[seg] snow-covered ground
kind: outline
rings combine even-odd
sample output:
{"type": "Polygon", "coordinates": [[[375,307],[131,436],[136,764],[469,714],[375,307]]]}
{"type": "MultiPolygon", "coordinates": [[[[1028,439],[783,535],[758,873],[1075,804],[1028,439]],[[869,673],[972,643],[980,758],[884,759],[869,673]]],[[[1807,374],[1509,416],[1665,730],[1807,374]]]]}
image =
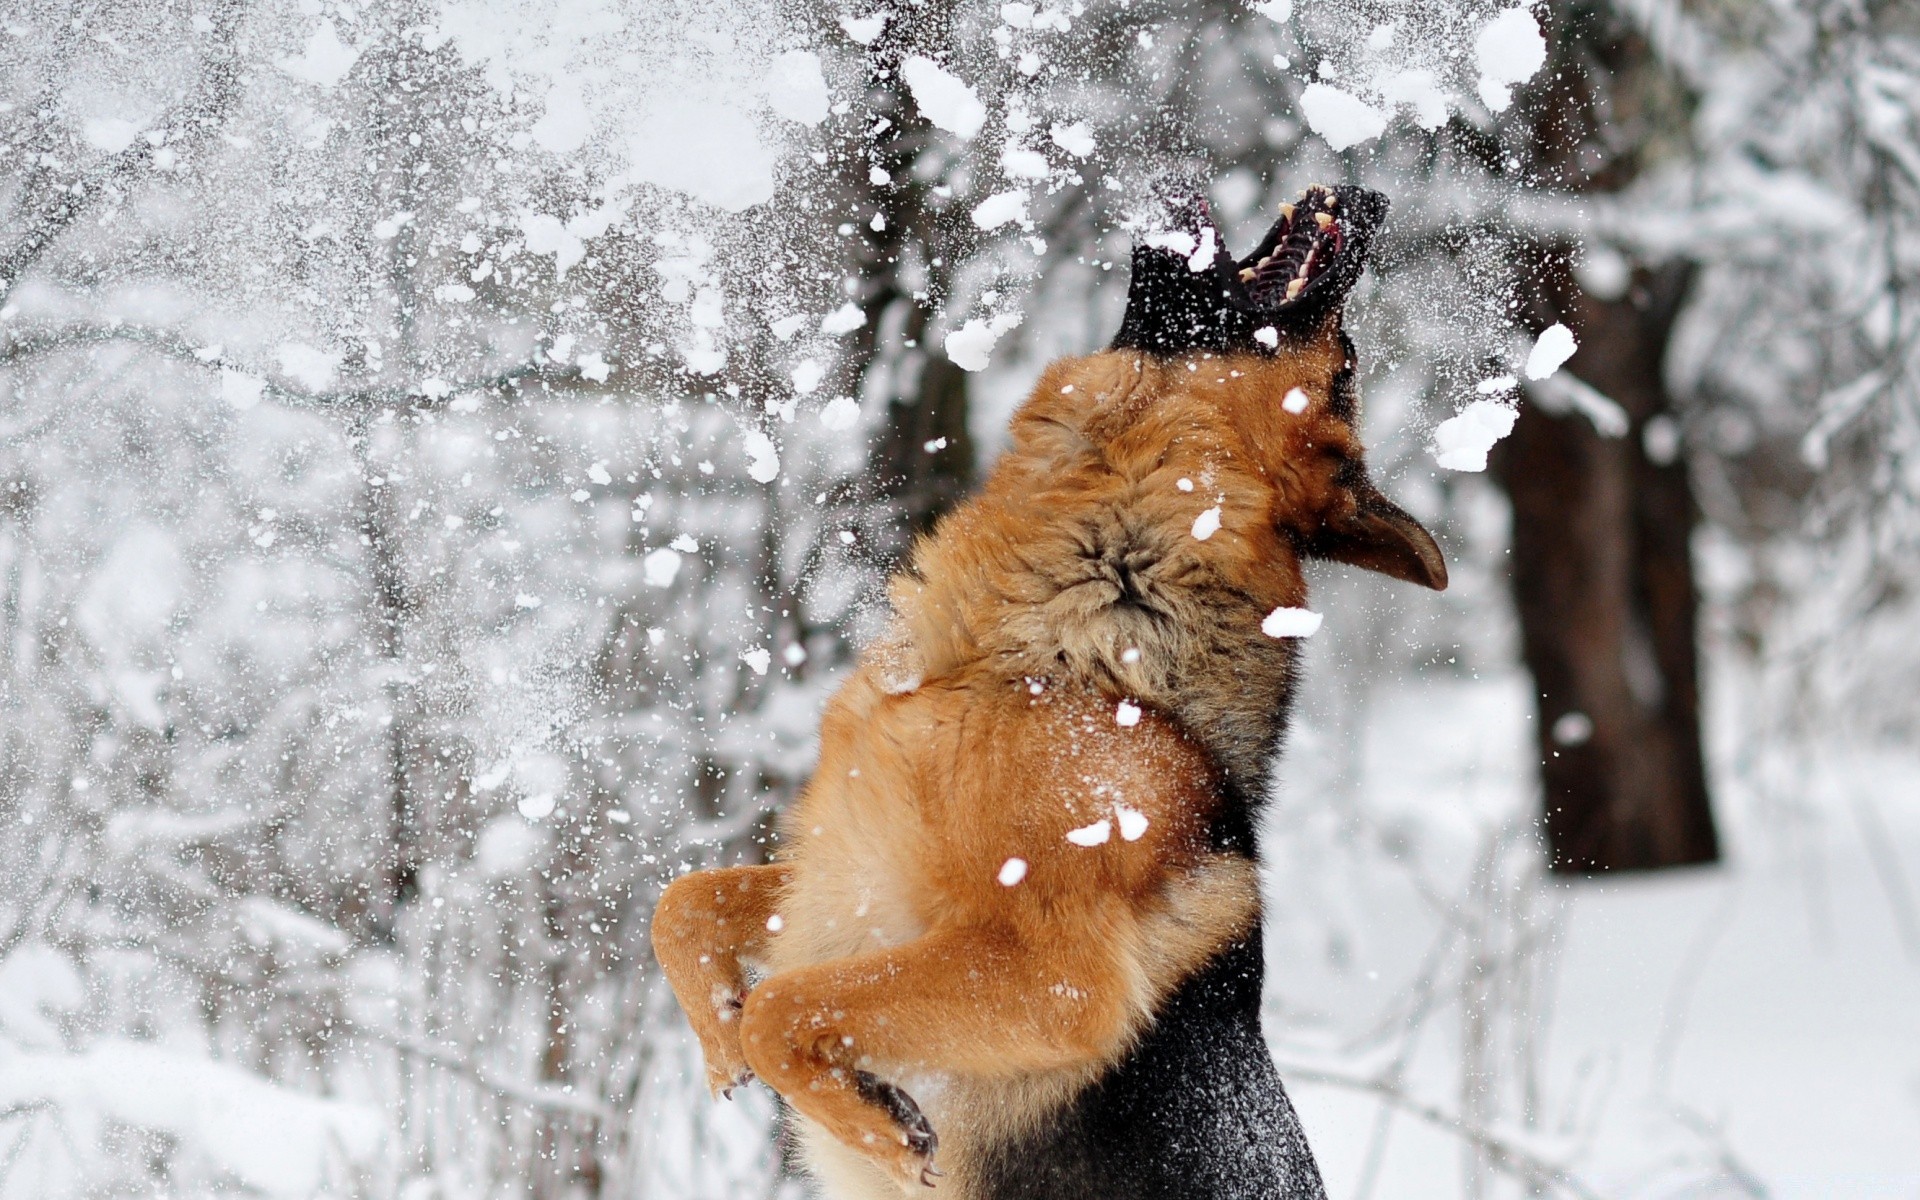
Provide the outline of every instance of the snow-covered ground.
{"type": "MultiPolygon", "coordinates": [[[[1510,1102],[1492,1124],[1605,1195],[1764,1194],[1779,1197],[1920,1197],[1920,927],[1920,756],[1857,751],[1806,765],[1790,794],[1765,796],[1729,767],[1719,772],[1717,799],[1729,862],[1714,869],[1545,885],[1534,920],[1545,933],[1532,1055],[1536,1126],[1527,1130],[1510,1102]]],[[[1327,805],[1315,791],[1343,783],[1309,723],[1288,756],[1269,885],[1275,911],[1269,1027],[1335,1198],[1380,1197],[1460,1195],[1466,1160],[1460,1139],[1403,1107],[1381,1134],[1380,1102],[1354,1085],[1302,1082],[1334,1042],[1352,1049],[1375,1019],[1398,1011],[1445,919],[1473,920],[1447,908],[1472,888],[1434,886],[1467,878],[1483,832],[1528,804],[1525,681],[1423,681],[1385,692],[1368,708],[1346,798],[1327,805]],[[1334,912],[1339,946],[1300,944],[1334,912]],[[1327,893],[1303,897],[1293,883],[1311,875],[1327,893]]],[[[1402,1094],[1447,1116],[1460,1113],[1462,1014],[1443,994],[1406,1057],[1402,1094]]],[[[1525,1054],[1496,1055],[1494,1090],[1527,1088],[1525,1054]]],[[[1399,1025],[1378,1056],[1384,1065],[1399,1042],[1399,1025]]]]}

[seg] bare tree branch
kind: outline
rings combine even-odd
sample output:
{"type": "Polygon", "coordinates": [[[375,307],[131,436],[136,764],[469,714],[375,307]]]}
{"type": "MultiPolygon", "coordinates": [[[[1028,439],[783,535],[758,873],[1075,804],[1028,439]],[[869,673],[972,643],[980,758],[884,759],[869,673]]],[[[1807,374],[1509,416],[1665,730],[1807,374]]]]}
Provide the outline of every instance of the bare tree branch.
{"type": "MultiPolygon", "coordinates": [[[[21,241],[0,255],[0,300],[5,300],[24,274],[50,250],[61,235],[111,184],[128,180],[151,169],[157,147],[144,138],[135,138],[127,147],[111,155],[74,184],[56,190],[27,227],[21,241]]],[[[235,44],[246,0],[223,0],[212,10],[212,46],[203,60],[199,82],[190,97],[160,119],[165,129],[193,129],[196,139],[218,127],[231,112],[239,96],[241,66],[235,44]]]]}

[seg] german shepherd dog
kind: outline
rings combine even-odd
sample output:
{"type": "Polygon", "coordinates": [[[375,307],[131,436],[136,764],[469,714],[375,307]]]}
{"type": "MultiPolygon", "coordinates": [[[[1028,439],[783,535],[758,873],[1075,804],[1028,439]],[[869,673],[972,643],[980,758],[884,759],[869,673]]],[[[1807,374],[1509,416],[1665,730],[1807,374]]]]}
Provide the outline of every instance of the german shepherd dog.
{"type": "Polygon", "coordinates": [[[1294,640],[1262,631],[1273,610],[1305,606],[1304,557],[1339,560],[1440,589],[1447,571],[1432,536],[1373,487],[1363,463],[1354,352],[1340,319],[1387,203],[1366,189],[1314,187],[1291,206],[1247,259],[1233,261],[1198,200],[1178,218],[1185,228],[1135,248],[1126,317],[1109,350],[1052,364],[1012,422],[1012,445],[977,495],[942,519],[888,586],[893,621],[824,710],[818,770],[786,815],[773,863],[691,873],[667,888],[652,924],[655,952],[703,1047],[710,1084],[723,1093],[757,1075],[787,1101],[808,1164],[834,1200],[898,1197],[930,1186],[962,1200],[1321,1200],[1325,1190],[1260,1032],[1261,951],[1255,832],[1267,766],[1281,739],[1296,672],[1294,640]]]}

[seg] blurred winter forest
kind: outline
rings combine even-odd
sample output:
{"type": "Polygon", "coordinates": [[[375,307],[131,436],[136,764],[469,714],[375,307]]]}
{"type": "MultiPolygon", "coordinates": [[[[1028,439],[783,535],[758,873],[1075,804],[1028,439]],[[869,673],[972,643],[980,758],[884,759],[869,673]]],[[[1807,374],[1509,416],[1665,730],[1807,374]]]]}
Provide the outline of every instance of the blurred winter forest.
{"type": "Polygon", "coordinates": [[[764,1091],[718,1106],[646,947],[652,901],[675,873],[767,854],[773,813],[807,774],[817,707],[874,623],[883,571],[994,456],[1008,414],[1045,360],[1099,347],[1118,323],[1129,245],[1170,191],[1197,180],[1239,252],[1306,183],[1365,182],[1394,200],[1380,260],[1352,304],[1376,479],[1437,532],[1454,569],[1445,595],[1322,570],[1308,683],[1266,829],[1270,1034],[1336,1196],[1920,1196],[1920,72],[1920,7],[1895,0],[903,0],[9,0],[0,16],[0,1197],[707,1198],[793,1195],[764,1091]],[[1523,378],[1535,335],[1563,322],[1580,347],[1557,375],[1523,378]],[[1502,432],[1487,469],[1440,428],[1502,432]]]}

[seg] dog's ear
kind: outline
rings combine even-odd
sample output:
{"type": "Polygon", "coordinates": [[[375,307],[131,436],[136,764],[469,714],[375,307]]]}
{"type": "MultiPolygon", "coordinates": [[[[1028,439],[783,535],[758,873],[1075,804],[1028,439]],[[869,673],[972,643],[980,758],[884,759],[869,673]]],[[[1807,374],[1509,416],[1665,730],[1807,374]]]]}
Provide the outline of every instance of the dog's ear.
{"type": "Polygon", "coordinates": [[[1381,494],[1361,470],[1342,485],[1346,493],[1305,547],[1310,555],[1357,566],[1440,591],[1448,586],[1448,573],[1444,558],[1432,535],[1412,516],[1381,494]]]}

